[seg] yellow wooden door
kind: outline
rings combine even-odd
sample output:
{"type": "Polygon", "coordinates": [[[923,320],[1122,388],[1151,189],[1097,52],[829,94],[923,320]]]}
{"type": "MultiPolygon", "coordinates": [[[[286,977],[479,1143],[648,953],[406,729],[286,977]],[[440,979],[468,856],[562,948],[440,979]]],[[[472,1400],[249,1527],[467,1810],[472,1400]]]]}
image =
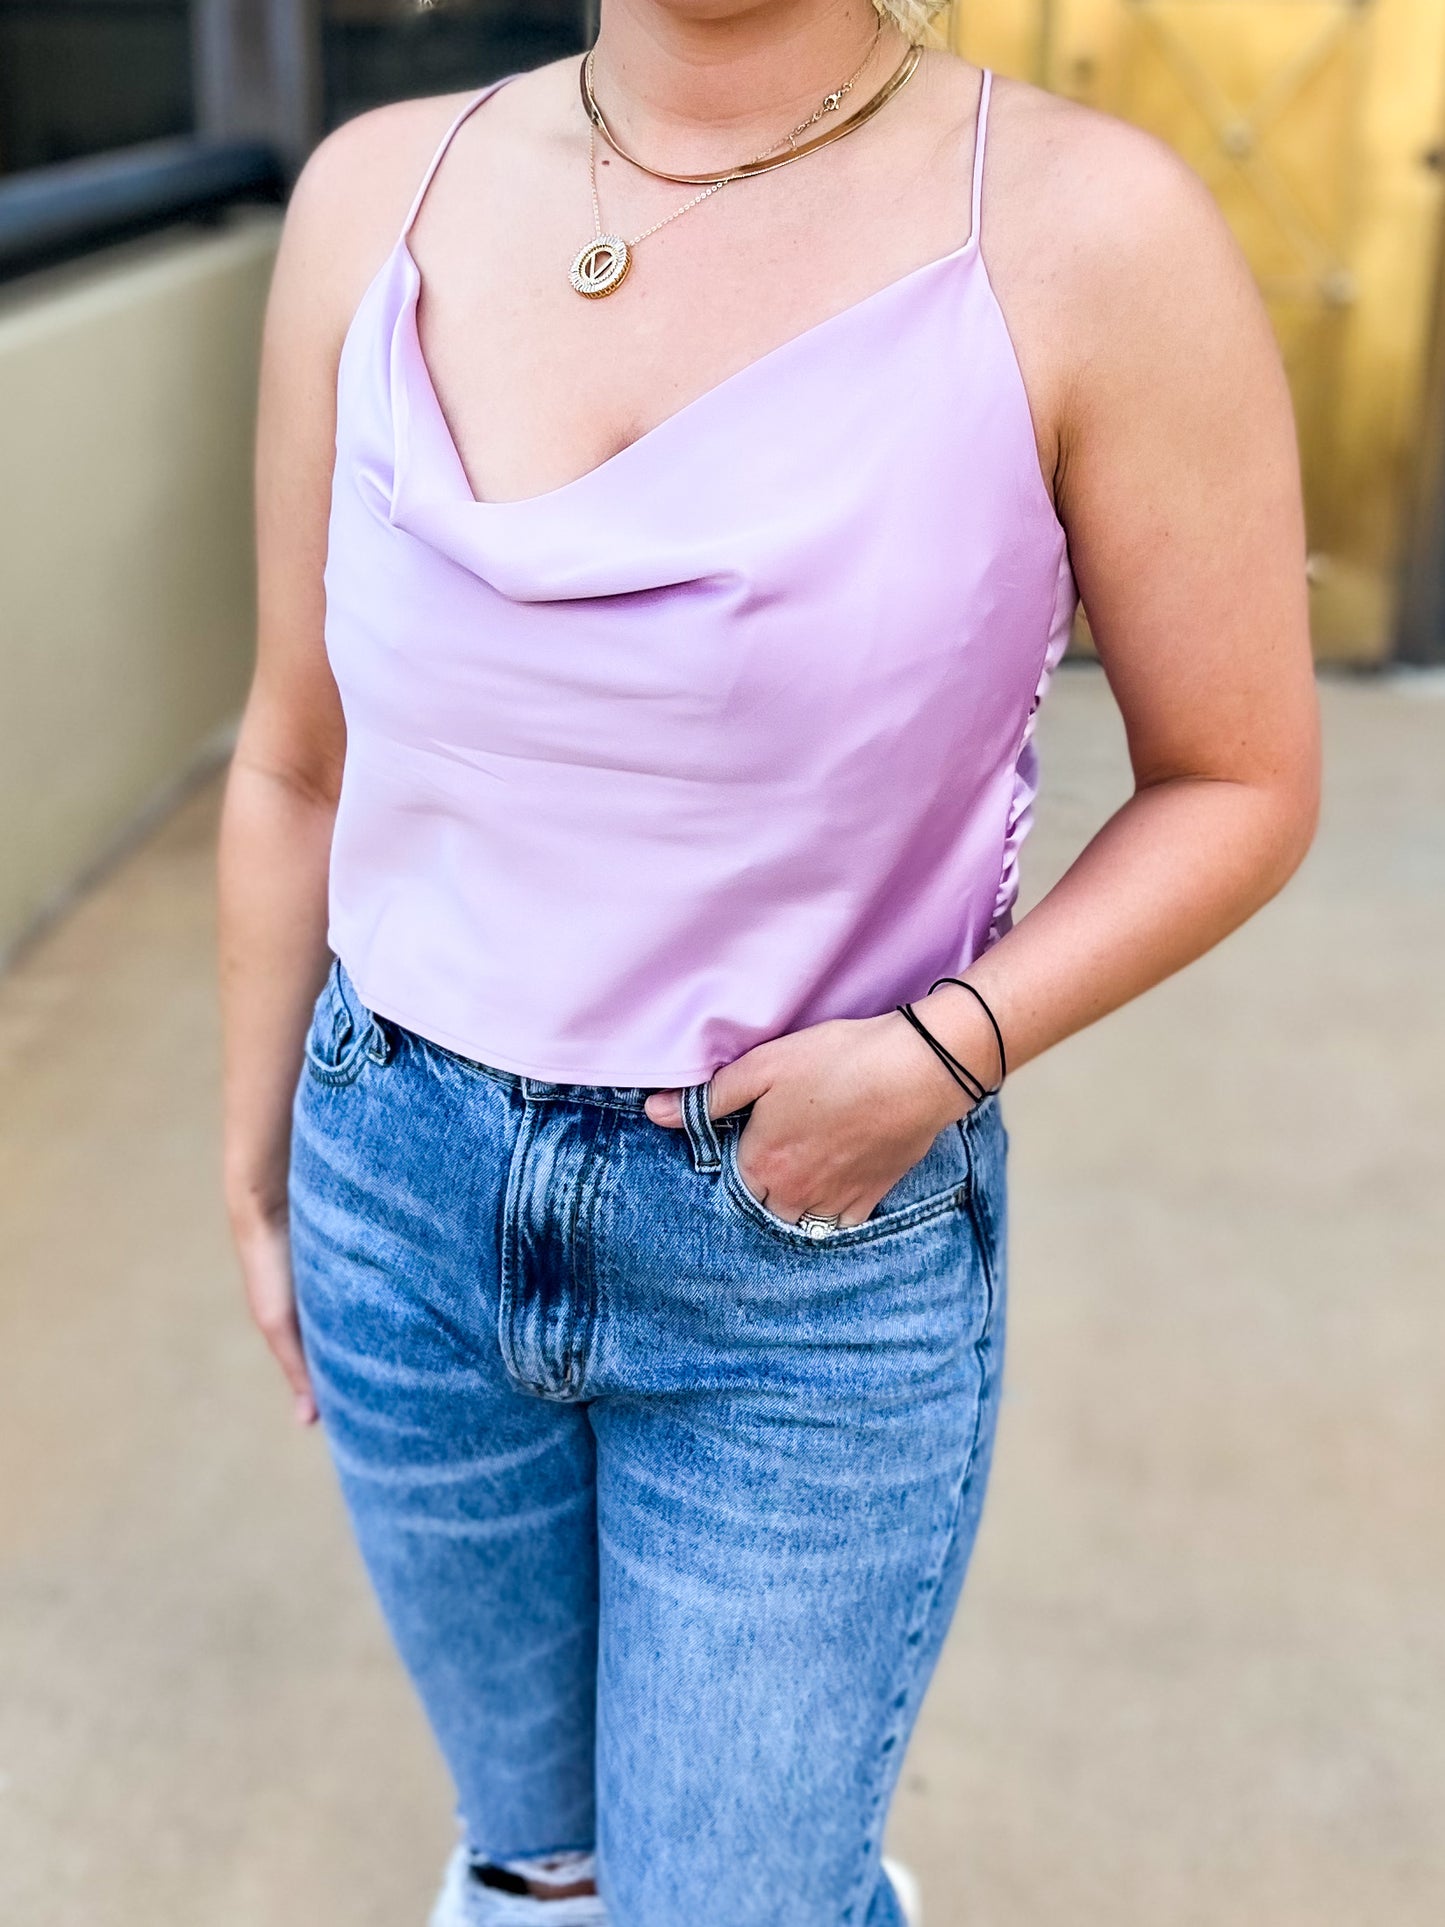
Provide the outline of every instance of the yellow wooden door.
{"type": "Polygon", "coordinates": [[[1299,427],[1309,528],[1314,637],[1318,656],[1368,661],[1389,654],[1402,552],[1420,455],[1425,366],[1433,322],[1445,133],[1445,0],[955,0],[945,30],[959,52],[1149,128],[1176,148],[1213,189],[1256,274],[1274,323],[1291,381],[1299,427]]]}

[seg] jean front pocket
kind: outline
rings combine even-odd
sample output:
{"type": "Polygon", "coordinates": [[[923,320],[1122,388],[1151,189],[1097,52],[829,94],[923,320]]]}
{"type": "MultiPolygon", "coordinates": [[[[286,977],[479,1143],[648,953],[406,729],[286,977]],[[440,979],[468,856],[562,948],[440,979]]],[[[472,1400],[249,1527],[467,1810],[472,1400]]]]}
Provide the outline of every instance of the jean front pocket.
{"type": "Polygon", "coordinates": [[[743,1118],[736,1115],[720,1121],[722,1178],[724,1193],[734,1210],[789,1246],[813,1251],[836,1250],[899,1235],[966,1208],[969,1203],[971,1170],[967,1123],[946,1125],[923,1156],[880,1199],[868,1219],[816,1237],[772,1212],[747,1186],[737,1158],[743,1118]]]}
{"type": "Polygon", "coordinates": [[[386,1037],[377,1019],[362,1005],[338,958],[334,959],[316,1003],[305,1043],[306,1066],[311,1075],[323,1084],[335,1087],[354,1083],[367,1062],[386,1062],[386,1037]]]}

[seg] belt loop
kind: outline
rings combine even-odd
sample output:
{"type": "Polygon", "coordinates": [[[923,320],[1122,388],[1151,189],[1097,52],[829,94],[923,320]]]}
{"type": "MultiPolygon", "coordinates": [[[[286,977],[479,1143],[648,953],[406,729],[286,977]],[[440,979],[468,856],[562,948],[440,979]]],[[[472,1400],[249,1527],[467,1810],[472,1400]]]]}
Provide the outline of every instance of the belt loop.
{"type": "Polygon", "coordinates": [[[392,1052],[392,1040],[384,1020],[377,1017],[372,1012],[367,1047],[367,1055],[376,1063],[384,1065],[389,1062],[392,1052]]]}
{"type": "Polygon", "coordinates": [[[721,1147],[719,1138],[708,1108],[710,1084],[705,1082],[684,1088],[681,1095],[682,1117],[695,1169],[702,1174],[715,1173],[721,1169],[721,1147]]]}

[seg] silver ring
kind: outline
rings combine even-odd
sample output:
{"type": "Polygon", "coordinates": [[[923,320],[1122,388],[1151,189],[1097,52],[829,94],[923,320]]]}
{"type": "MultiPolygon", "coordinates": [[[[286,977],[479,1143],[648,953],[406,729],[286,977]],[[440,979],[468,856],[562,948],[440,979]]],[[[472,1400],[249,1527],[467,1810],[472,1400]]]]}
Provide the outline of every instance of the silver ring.
{"type": "Polygon", "coordinates": [[[840,1217],[809,1213],[804,1213],[797,1222],[797,1228],[803,1235],[815,1239],[824,1239],[840,1227],[840,1217]]]}

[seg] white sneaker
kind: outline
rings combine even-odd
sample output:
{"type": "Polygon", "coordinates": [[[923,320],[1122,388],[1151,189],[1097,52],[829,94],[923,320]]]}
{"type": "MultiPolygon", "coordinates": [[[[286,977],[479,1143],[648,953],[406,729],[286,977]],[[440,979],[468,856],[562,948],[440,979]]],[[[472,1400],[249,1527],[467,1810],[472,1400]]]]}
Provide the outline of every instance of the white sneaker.
{"type": "Polygon", "coordinates": [[[906,1865],[895,1860],[884,1857],[881,1864],[897,1896],[908,1927],[922,1927],[921,1893],[916,1877],[906,1865]]]}
{"type": "MultiPolygon", "coordinates": [[[[597,1897],[580,1898],[570,1907],[558,1901],[539,1902],[482,1887],[471,1878],[470,1861],[464,1846],[457,1846],[448,1863],[443,1885],[429,1920],[429,1927],[503,1927],[503,1923],[534,1921],[545,1907],[547,1920],[554,1927],[587,1927],[604,1919],[597,1897]]],[[[906,1865],[884,1856],[881,1863],[903,1910],[907,1927],[922,1927],[921,1895],[916,1877],[906,1865]]]]}
{"type": "Polygon", "coordinates": [[[443,1883],[428,1920],[428,1927],[469,1927],[470,1916],[468,1909],[470,1881],[470,1868],[468,1855],[464,1847],[459,1844],[454,1850],[446,1866],[443,1883]]]}

